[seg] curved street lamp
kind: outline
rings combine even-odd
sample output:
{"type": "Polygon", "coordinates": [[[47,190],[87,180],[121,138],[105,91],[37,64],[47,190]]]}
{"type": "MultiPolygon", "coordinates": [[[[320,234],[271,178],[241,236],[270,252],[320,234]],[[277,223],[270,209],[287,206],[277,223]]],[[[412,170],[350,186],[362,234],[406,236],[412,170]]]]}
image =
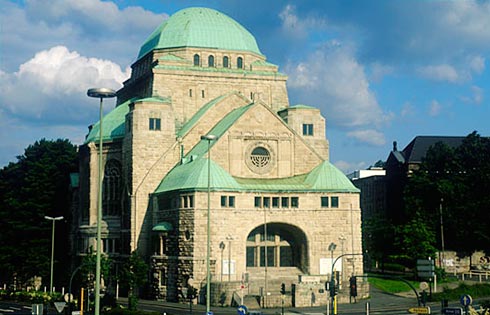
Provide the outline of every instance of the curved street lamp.
{"type": "Polygon", "coordinates": [[[97,244],[96,249],[96,273],[95,296],[95,315],[99,315],[100,311],[100,289],[101,267],[101,253],[102,249],[101,238],[101,229],[102,207],[102,158],[103,136],[103,98],[112,98],[116,96],[116,92],[114,90],[106,88],[92,88],[87,91],[87,96],[101,99],[100,100],[100,107],[99,114],[100,118],[99,123],[99,148],[98,171],[98,197],[97,218],[97,222],[96,226],[97,232],[96,240],[97,244]]]}

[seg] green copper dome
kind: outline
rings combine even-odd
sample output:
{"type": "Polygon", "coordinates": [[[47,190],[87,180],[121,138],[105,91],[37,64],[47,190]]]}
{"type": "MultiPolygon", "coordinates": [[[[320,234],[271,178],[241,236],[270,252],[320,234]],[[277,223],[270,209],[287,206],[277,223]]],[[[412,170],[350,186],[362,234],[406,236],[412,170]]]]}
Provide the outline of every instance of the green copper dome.
{"type": "Polygon", "coordinates": [[[158,27],[148,38],[142,46],[138,55],[138,59],[155,49],[159,49],[185,47],[195,47],[221,49],[239,51],[246,51],[262,55],[252,34],[234,20],[222,13],[212,9],[195,7],[181,10],[171,16],[158,27]]]}

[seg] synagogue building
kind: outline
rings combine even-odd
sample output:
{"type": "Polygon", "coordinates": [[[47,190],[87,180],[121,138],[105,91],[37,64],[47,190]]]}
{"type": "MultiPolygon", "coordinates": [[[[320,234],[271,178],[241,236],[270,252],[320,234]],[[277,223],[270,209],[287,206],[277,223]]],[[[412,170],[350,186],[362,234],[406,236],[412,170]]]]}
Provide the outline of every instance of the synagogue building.
{"type": "Polygon", "coordinates": [[[197,302],[203,303],[206,292],[207,263],[209,258],[211,278],[211,303],[227,305],[253,299],[264,307],[281,306],[281,283],[286,285],[286,305],[305,306],[326,304],[327,298],[324,284],[333,274],[346,289],[343,295],[348,298],[348,278],[364,273],[361,244],[360,191],[329,160],[329,143],[326,137],[326,121],[319,109],[309,105],[289,103],[285,74],[262,53],[253,35],[237,22],[223,13],[207,8],[187,8],[169,17],[144,41],[132,66],[131,76],[117,93],[116,107],[104,116],[102,134],[99,121],[92,125],[80,152],[78,203],[74,217],[76,227],[73,235],[75,251],[81,256],[96,245],[99,138],[103,139],[102,243],[104,253],[116,260],[137,250],[150,265],[151,294],[154,298],[170,301],[184,301],[190,284],[198,290],[197,302]]]}

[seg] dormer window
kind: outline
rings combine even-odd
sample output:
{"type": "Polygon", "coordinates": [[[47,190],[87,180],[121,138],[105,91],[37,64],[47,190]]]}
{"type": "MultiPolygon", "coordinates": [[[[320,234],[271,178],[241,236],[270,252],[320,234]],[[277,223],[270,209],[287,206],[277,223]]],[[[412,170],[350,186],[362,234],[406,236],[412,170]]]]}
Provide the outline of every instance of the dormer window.
{"type": "Polygon", "coordinates": [[[210,67],[214,67],[214,56],[212,55],[211,54],[208,58],[208,66],[210,67]]]}
{"type": "Polygon", "coordinates": [[[195,54],[194,57],[194,66],[199,66],[200,64],[200,56],[197,54],[195,54]]]}

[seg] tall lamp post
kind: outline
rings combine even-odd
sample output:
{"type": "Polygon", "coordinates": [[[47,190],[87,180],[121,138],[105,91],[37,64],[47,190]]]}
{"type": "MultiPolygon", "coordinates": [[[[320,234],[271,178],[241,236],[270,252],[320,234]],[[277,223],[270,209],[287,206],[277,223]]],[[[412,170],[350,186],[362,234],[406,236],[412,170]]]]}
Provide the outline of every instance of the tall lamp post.
{"type": "Polygon", "coordinates": [[[50,275],[50,293],[53,293],[53,278],[54,260],[54,250],[55,230],[55,221],[61,220],[65,218],[63,216],[55,217],[45,216],[44,218],[52,221],[52,231],[51,250],[51,256],[50,275]]]}
{"type": "Polygon", "coordinates": [[[208,172],[207,185],[207,243],[206,266],[206,314],[209,315],[210,311],[210,196],[211,174],[210,169],[211,151],[210,153],[211,141],[217,140],[217,136],[210,134],[201,136],[201,140],[207,141],[208,145],[208,155],[207,168],[208,172]]]}
{"type": "Polygon", "coordinates": [[[87,91],[87,96],[101,99],[100,100],[99,118],[99,148],[98,171],[98,205],[97,210],[96,233],[97,233],[96,240],[96,272],[95,295],[95,315],[99,315],[100,311],[100,289],[101,267],[101,253],[102,249],[101,238],[101,229],[102,207],[102,182],[103,178],[102,173],[103,169],[102,165],[103,131],[103,98],[112,98],[116,96],[116,92],[114,90],[106,88],[92,88],[87,91]]]}

